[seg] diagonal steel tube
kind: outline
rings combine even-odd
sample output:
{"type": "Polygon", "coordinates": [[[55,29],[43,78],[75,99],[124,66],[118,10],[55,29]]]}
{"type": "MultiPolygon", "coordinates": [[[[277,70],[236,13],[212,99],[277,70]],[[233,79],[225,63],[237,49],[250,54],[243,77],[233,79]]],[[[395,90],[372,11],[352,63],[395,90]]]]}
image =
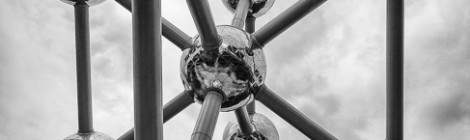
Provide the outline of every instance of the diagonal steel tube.
{"type": "Polygon", "coordinates": [[[195,23],[201,39],[202,47],[207,50],[212,50],[218,48],[221,42],[221,40],[218,35],[213,19],[208,2],[206,1],[208,0],[186,0],[190,11],[192,16],[195,23]]]}
{"type": "Polygon", "coordinates": [[[221,105],[223,100],[223,96],[221,94],[214,91],[209,91],[206,95],[200,112],[196,124],[195,128],[192,133],[191,140],[211,140],[214,131],[218,116],[221,105]]]}
{"type": "Polygon", "coordinates": [[[92,102],[91,91],[90,58],[90,44],[89,21],[89,15],[88,10],[89,6],[84,2],[79,1],[74,5],[75,19],[75,29],[76,51],[76,59],[77,93],[78,115],[78,133],[86,133],[93,132],[92,102]]]}
{"type": "Polygon", "coordinates": [[[262,103],[271,110],[290,124],[300,131],[310,139],[319,140],[337,140],[334,136],[330,134],[324,129],[303,114],[293,106],[276,94],[264,85],[262,85],[257,93],[255,98],[262,103]]]}
{"type": "Polygon", "coordinates": [[[404,40],[403,36],[404,26],[404,0],[387,0],[387,24],[386,31],[387,37],[386,54],[386,109],[386,140],[403,140],[403,78],[404,40]]]}
{"type": "Polygon", "coordinates": [[[163,140],[162,89],[162,59],[161,36],[161,5],[160,0],[132,0],[132,7],[133,49],[134,97],[134,119],[135,133],[134,138],[137,140],[163,140]]]}
{"type": "Polygon", "coordinates": [[[243,26],[247,17],[248,12],[250,7],[251,7],[251,0],[239,0],[234,14],[234,18],[232,20],[232,25],[236,27],[243,28],[243,26]]]}
{"type": "Polygon", "coordinates": [[[240,129],[244,135],[248,135],[252,134],[255,130],[254,126],[252,125],[251,120],[248,113],[246,108],[244,107],[242,107],[236,110],[235,111],[236,116],[238,123],[240,127],[240,129]]]}
{"type": "MultiPolygon", "coordinates": [[[[185,91],[181,93],[164,105],[163,114],[163,123],[167,122],[169,120],[177,114],[193,103],[194,103],[194,101],[192,97],[192,91],[185,91]]],[[[134,129],[131,129],[118,138],[118,140],[134,140],[134,129]]]]}
{"type": "Polygon", "coordinates": [[[300,0],[269,22],[253,34],[254,38],[254,44],[257,44],[257,47],[264,47],[266,44],[288,28],[295,23],[314,9],[326,1],[327,0],[300,0]]]}
{"type": "MultiPolygon", "coordinates": [[[[183,50],[192,46],[192,38],[178,28],[170,22],[164,18],[162,16],[161,20],[162,24],[162,35],[166,38],[173,43],[182,50],[183,50]]],[[[114,0],[129,11],[132,12],[131,1],[132,0],[114,0]]]]}

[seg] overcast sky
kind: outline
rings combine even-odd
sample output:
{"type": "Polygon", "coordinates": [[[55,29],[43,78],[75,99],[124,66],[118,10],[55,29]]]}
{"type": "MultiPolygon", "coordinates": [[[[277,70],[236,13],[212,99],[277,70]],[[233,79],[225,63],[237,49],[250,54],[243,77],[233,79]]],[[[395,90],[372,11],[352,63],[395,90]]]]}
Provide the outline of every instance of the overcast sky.
{"type": "MultiPolygon", "coordinates": [[[[385,136],[385,0],[330,0],[268,44],[264,49],[267,61],[268,70],[266,84],[313,120],[342,140],[383,140],[385,136]]],[[[29,139],[44,140],[61,139],[77,131],[76,88],[73,7],[56,0],[0,0],[0,140],[16,140],[29,139]]],[[[406,0],[405,43],[405,140],[447,140],[470,139],[470,19],[470,0],[406,0]]],[[[90,8],[94,123],[95,129],[116,138],[133,126],[131,24],[131,14],[112,0],[90,8]]],[[[163,38],[163,98],[165,103],[182,91],[183,87],[179,75],[179,60],[182,52],[167,40],[163,38]]],[[[169,140],[189,139],[200,108],[200,104],[194,104],[165,124],[164,137],[169,140]]],[[[191,36],[196,35],[196,29],[184,0],[162,0],[163,16],[191,36]]],[[[281,140],[306,139],[306,137],[260,104],[257,111],[271,118],[280,133],[281,140]]],[[[216,24],[229,24],[233,15],[222,4],[221,0],[209,0],[216,24]]],[[[297,0],[277,0],[271,10],[256,21],[259,28],[297,0]]],[[[213,140],[221,139],[223,129],[229,121],[236,121],[233,112],[220,114],[213,140]]]]}

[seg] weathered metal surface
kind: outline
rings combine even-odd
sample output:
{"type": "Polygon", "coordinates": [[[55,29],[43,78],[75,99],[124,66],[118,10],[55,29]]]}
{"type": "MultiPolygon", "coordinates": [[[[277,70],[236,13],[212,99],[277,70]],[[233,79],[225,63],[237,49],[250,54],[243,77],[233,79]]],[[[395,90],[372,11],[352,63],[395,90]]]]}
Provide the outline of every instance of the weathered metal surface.
{"type": "Polygon", "coordinates": [[[200,111],[196,125],[191,136],[191,140],[211,140],[213,135],[219,113],[219,109],[220,109],[223,98],[222,94],[214,91],[208,91],[206,95],[205,99],[200,111]]]}
{"type": "Polygon", "coordinates": [[[81,3],[83,2],[87,4],[89,6],[91,6],[99,4],[105,1],[106,0],[59,0],[61,1],[68,4],[72,5],[76,5],[77,3],[81,3]]]}
{"type": "Polygon", "coordinates": [[[240,128],[238,124],[233,122],[229,122],[226,127],[223,134],[223,140],[279,140],[279,135],[277,130],[273,123],[270,120],[270,119],[263,115],[258,113],[251,115],[252,123],[253,124],[255,128],[255,132],[248,136],[247,136],[240,132],[240,128]]]}
{"type": "Polygon", "coordinates": [[[205,50],[201,45],[200,39],[197,35],[194,40],[195,47],[184,51],[181,62],[181,76],[186,90],[194,90],[196,100],[202,102],[207,90],[216,90],[220,92],[224,95],[224,101],[222,105],[222,111],[231,111],[247,104],[253,99],[252,95],[253,89],[263,84],[266,73],[266,65],[264,55],[261,49],[253,49],[251,44],[250,35],[242,30],[228,25],[224,25],[216,27],[222,39],[222,45],[216,50],[210,51],[205,50]]]}
{"type": "Polygon", "coordinates": [[[96,132],[82,133],[77,133],[72,135],[65,138],[64,140],[114,140],[114,139],[107,135],[99,132],[94,131],[96,132]]]}
{"type": "MultiPolygon", "coordinates": [[[[250,12],[254,17],[260,17],[265,14],[268,10],[270,10],[273,5],[275,1],[276,0],[250,0],[252,4],[250,12]]],[[[238,4],[240,0],[222,0],[226,8],[233,12],[235,12],[238,4]]]]}

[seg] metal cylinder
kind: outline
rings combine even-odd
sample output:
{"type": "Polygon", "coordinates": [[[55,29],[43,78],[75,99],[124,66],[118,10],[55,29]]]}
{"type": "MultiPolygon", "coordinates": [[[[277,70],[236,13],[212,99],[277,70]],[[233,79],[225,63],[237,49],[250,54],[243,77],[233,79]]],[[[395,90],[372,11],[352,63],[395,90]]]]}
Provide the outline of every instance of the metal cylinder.
{"type": "Polygon", "coordinates": [[[88,133],[93,132],[92,102],[91,87],[91,78],[90,71],[91,67],[90,60],[90,44],[89,21],[89,14],[88,10],[89,6],[83,2],[79,2],[74,5],[75,17],[75,29],[76,51],[76,63],[77,85],[77,95],[78,111],[79,133],[88,133]]]}
{"type": "Polygon", "coordinates": [[[218,116],[220,107],[222,103],[223,97],[221,94],[214,91],[209,91],[205,97],[204,100],[196,125],[191,137],[191,140],[211,140],[214,131],[218,116]]]}
{"type": "Polygon", "coordinates": [[[252,134],[255,130],[254,126],[252,125],[251,120],[245,107],[238,108],[240,109],[235,110],[236,117],[241,130],[244,135],[248,135],[252,134]]]}
{"type": "MultiPolygon", "coordinates": [[[[247,17],[245,25],[245,31],[251,34],[252,33],[255,31],[255,27],[256,17],[255,17],[251,14],[250,13],[247,17]]],[[[247,112],[250,114],[248,115],[252,115],[256,113],[255,111],[256,107],[255,100],[254,100],[248,104],[247,107],[247,112]]]]}
{"type": "Polygon", "coordinates": [[[277,36],[306,15],[311,11],[326,1],[327,0],[299,0],[299,1],[294,4],[294,5],[290,7],[265,25],[260,29],[253,34],[255,40],[258,45],[258,47],[262,47],[277,36]]]}
{"type": "Polygon", "coordinates": [[[386,140],[403,140],[403,66],[404,40],[403,36],[404,24],[404,0],[387,0],[387,25],[386,29],[387,33],[386,58],[386,102],[387,107],[386,114],[386,126],[387,124],[386,133],[386,140]]]}
{"type": "Polygon", "coordinates": [[[251,7],[251,0],[240,0],[237,5],[234,15],[234,18],[232,20],[232,25],[236,27],[243,28],[243,26],[247,17],[248,12],[250,7],[251,7]]]}
{"type": "Polygon", "coordinates": [[[162,95],[162,67],[161,34],[161,9],[160,0],[132,0],[132,7],[133,42],[134,74],[134,109],[135,137],[136,140],[163,140],[163,134],[162,95]]]}
{"type": "Polygon", "coordinates": [[[336,138],[327,131],[311,120],[293,106],[277,95],[272,91],[264,85],[263,85],[255,96],[257,100],[258,100],[271,110],[290,124],[300,131],[310,139],[321,140],[336,140],[336,138]]]}
{"type": "MultiPolygon", "coordinates": [[[[173,43],[182,50],[189,48],[192,46],[192,38],[178,28],[170,22],[163,17],[161,18],[162,28],[162,35],[166,38],[173,43]]],[[[131,0],[114,0],[130,12],[132,12],[131,0]]]]}
{"type": "MultiPolygon", "coordinates": [[[[194,101],[191,95],[192,95],[191,91],[185,91],[181,93],[164,105],[163,110],[163,123],[167,122],[169,120],[177,114],[193,103],[194,101]]],[[[118,138],[118,140],[134,140],[134,128],[132,128],[118,138]]]]}
{"type": "Polygon", "coordinates": [[[221,40],[218,35],[212,15],[210,10],[209,3],[205,0],[186,0],[190,11],[199,33],[204,49],[208,50],[212,50],[218,48],[221,42],[221,40]]]}

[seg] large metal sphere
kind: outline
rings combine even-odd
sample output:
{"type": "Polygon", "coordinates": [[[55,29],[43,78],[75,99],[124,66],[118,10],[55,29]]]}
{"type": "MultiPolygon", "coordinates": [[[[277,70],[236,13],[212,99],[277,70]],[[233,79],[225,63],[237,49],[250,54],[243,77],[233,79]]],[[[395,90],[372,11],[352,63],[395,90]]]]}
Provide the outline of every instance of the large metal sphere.
{"type": "MultiPolygon", "coordinates": [[[[254,17],[259,17],[263,15],[269,10],[270,10],[273,5],[275,0],[251,0],[252,4],[251,11],[252,9],[251,13],[252,13],[254,17]]],[[[231,11],[234,12],[237,6],[239,0],[222,0],[222,1],[226,7],[227,8],[231,11]]]]}
{"type": "Polygon", "coordinates": [[[223,140],[279,140],[279,135],[277,130],[272,122],[265,116],[261,114],[255,113],[257,114],[252,115],[253,125],[254,125],[256,130],[255,133],[249,136],[246,136],[242,134],[240,129],[238,123],[230,122],[226,127],[223,136],[223,140]]]}
{"type": "Polygon", "coordinates": [[[89,133],[77,133],[72,135],[65,138],[64,140],[114,140],[114,139],[107,135],[99,132],[91,132],[89,133]]]}
{"type": "Polygon", "coordinates": [[[61,0],[62,2],[72,5],[74,5],[78,2],[84,2],[89,6],[90,6],[96,5],[103,2],[105,0],[61,0]]]}
{"type": "Polygon", "coordinates": [[[231,111],[247,104],[253,100],[253,90],[263,84],[266,73],[266,67],[264,55],[261,49],[253,49],[252,46],[250,35],[244,31],[232,26],[226,25],[217,26],[217,30],[222,40],[222,44],[216,50],[205,50],[201,45],[200,38],[196,36],[193,43],[195,47],[184,50],[181,61],[181,75],[184,85],[187,90],[195,90],[195,100],[202,102],[207,91],[214,90],[223,94],[224,100],[222,104],[221,111],[231,111]]]}

